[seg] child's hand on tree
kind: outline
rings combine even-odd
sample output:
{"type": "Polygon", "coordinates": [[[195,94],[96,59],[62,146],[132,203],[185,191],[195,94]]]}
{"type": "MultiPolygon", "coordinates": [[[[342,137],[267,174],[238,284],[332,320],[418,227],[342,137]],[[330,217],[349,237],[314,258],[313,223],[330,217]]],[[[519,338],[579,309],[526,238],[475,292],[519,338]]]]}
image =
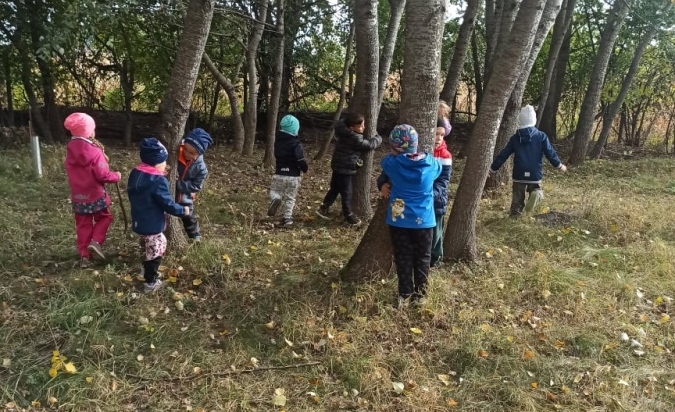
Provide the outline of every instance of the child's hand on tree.
{"type": "Polygon", "coordinates": [[[381,197],[385,199],[388,199],[390,195],[391,187],[389,183],[384,183],[386,184],[382,185],[380,192],[381,197]]]}
{"type": "Polygon", "coordinates": [[[184,209],[184,215],[186,216],[190,215],[190,208],[187,206],[185,206],[184,209]]]}
{"type": "Polygon", "coordinates": [[[567,167],[563,164],[562,163],[559,167],[559,168],[562,172],[566,172],[567,171],[567,167]]]}

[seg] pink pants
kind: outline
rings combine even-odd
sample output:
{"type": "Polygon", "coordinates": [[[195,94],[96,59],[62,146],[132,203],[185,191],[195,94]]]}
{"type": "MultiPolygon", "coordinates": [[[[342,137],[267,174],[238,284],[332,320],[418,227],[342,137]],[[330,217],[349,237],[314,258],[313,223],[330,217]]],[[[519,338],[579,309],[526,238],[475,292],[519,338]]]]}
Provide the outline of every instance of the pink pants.
{"type": "Polygon", "coordinates": [[[92,240],[97,242],[102,245],[105,242],[108,229],[113,220],[113,216],[110,212],[109,207],[93,214],[75,214],[77,241],[77,247],[81,258],[90,258],[90,254],[87,248],[92,240]]]}

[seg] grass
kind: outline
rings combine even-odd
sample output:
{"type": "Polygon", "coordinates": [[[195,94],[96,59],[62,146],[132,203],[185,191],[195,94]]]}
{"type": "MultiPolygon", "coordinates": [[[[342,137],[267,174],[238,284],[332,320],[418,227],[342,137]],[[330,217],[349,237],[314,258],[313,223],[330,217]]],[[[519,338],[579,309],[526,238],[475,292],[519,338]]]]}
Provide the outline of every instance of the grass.
{"type": "MultiPolygon", "coordinates": [[[[265,216],[269,173],[256,167],[261,159],[239,159],[215,148],[206,155],[211,174],[197,206],[206,241],[166,260],[166,272],[177,277],[171,288],[154,297],[141,294],[139,255],[136,237],[123,233],[118,205],[112,206],[117,218],[106,247],[111,257],[107,263],[85,272],[76,267],[74,231],[62,161],[63,147],[44,147],[44,179],[32,178],[27,150],[0,152],[0,172],[5,194],[0,209],[0,325],[0,404],[10,410],[58,410],[331,411],[348,409],[378,411],[668,411],[675,405],[674,332],[673,321],[675,234],[672,210],[675,167],[669,159],[591,162],[564,175],[549,170],[544,186],[546,197],[542,207],[573,214],[572,222],[564,226],[544,226],[532,217],[515,221],[506,217],[510,190],[482,202],[478,225],[480,262],[449,265],[433,272],[429,308],[422,310],[394,311],[395,278],[350,286],[340,283],[337,273],[355,248],[364,231],[314,219],[313,213],[329,183],[328,161],[313,164],[303,182],[296,209],[296,229],[276,231],[265,216]],[[55,349],[77,368],[77,374],[48,375],[55,349]],[[285,407],[274,405],[275,389],[284,389],[285,407]],[[639,349],[619,339],[622,332],[641,343],[639,349]],[[398,381],[405,386],[401,394],[393,388],[398,381]],[[300,364],[305,366],[288,369],[266,369],[300,364]],[[174,299],[180,298],[185,310],[179,311],[174,299]]],[[[137,155],[122,149],[111,151],[112,164],[128,173],[137,155]]]]}

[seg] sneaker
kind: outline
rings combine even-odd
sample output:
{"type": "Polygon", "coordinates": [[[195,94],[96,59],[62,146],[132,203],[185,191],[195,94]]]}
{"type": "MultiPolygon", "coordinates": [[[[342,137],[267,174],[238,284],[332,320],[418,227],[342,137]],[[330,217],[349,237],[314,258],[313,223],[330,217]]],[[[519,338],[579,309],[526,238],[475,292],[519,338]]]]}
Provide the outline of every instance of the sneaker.
{"type": "Polygon", "coordinates": [[[413,299],[412,300],[412,304],[413,304],[417,307],[423,307],[427,305],[428,301],[429,300],[425,297],[424,296],[413,299]]]}
{"type": "Polygon", "coordinates": [[[322,205],[316,212],[318,216],[324,219],[330,219],[329,211],[329,207],[324,205],[322,205]]]}
{"type": "Polygon", "coordinates": [[[159,279],[158,279],[153,283],[145,283],[144,290],[145,293],[152,293],[162,288],[166,285],[165,282],[164,282],[159,279]]]}
{"type": "Polygon", "coordinates": [[[270,218],[276,215],[280,206],[282,202],[281,199],[277,199],[272,200],[268,209],[267,214],[270,218]]]}
{"type": "Polygon", "coordinates": [[[96,258],[100,260],[105,260],[106,258],[99,243],[95,241],[91,241],[87,248],[90,253],[96,258]]]}
{"type": "Polygon", "coordinates": [[[406,297],[400,296],[399,295],[396,307],[399,309],[403,309],[409,307],[410,301],[411,301],[410,297],[406,297]]]}
{"type": "Polygon", "coordinates": [[[283,227],[288,228],[293,226],[293,220],[290,218],[283,218],[278,222],[277,227],[283,227]]]}
{"type": "Polygon", "coordinates": [[[192,240],[193,243],[201,243],[202,239],[201,236],[195,236],[192,240]]]}
{"type": "Polygon", "coordinates": [[[356,217],[353,213],[351,213],[345,217],[345,221],[347,224],[356,226],[361,224],[361,220],[356,217]]]}
{"type": "Polygon", "coordinates": [[[91,262],[89,258],[83,257],[82,257],[80,261],[80,268],[85,269],[90,267],[91,266],[91,262]]]}

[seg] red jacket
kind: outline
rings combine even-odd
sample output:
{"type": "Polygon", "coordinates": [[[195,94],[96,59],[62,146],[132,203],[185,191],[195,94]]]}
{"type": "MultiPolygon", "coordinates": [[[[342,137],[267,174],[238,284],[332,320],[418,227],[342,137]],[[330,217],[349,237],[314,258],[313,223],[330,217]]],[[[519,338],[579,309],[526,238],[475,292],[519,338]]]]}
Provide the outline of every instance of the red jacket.
{"type": "Polygon", "coordinates": [[[110,200],[103,184],[110,183],[117,183],[120,179],[120,174],[110,170],[103,151],[90,140],[79,137],[73,137],[68,144],[65,162],[65,167],[71,190],[71,200],[74,214],[92,214],[107,208],[110,204],[110,200]]]}
{"type": "Polygon", "coordinates": [[[450,166],[452,163],[452,156],[451,152],[447,149],[447,145],[445,141],[443,139],[438,147],[434,148],[433,156],[436,158],[441,159],[450,159],[450,166]]]}

